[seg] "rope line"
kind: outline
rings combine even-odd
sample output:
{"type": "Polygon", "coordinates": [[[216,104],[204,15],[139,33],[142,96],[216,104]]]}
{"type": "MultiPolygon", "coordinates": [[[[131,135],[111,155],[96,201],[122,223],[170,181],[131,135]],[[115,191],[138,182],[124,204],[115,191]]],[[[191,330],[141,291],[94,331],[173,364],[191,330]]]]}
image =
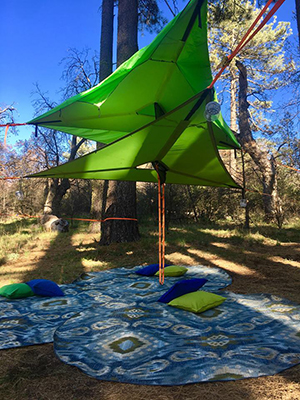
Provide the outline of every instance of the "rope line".
{"type": "Polygon", "coordinates": [[[10,123],[6,124],[0,124],[0,127],[5,127],[9,126],[7,127],[14,126],[18,126],[27,125],[27,123],[10,123]]]}
{"type": "Polygon", "coordinates": [[[227,56],[221,68],[214,78],[211,83],[207,88],[210,89],[212,88],[231,61],[238,53],[241,50],[245,47],[254,36],[258,33],[274,14],[279,8],[285,0],[278,0],[273,7],[265,17],[261,23],[251,35],[249,36],[250,33],[253,29],[260,19],[265,13],[273,1],[274,0],[269,0],[260,12],[256,19],[251,25],[237,46],[231,54],[227,56]]]}
{"type": "MultiPolygon", "coordinates": [[[[278,162],[278,165],[282,167],[290,169],[297,172],[300,172],[300,170],[294,167],[289,166],[278,162]]],[[[25,179],[22,177],[17,177],[11,176],[9,177],[0,177],[0,180],[12,180],[25,179]]],[[[236,173],[240,173],[241,172],[236,169],[231,167],[236,173]]]]}
{"type": "MultiPolygon", "coordinates": [[[[102,220],[98,219],[93,219],[75,218],[63,217],[62,219],[66,220],[77,221],[96,222],[105,222],[109,220],[123,220],[134,221],[138,221],[138,219],[136,218],[127,218],[109,217],[102,220]]],[[[0,213],[0,216],[13,217],[35,218],[39,218],[42,216],[33,216],[25,214],[8,214],[0,213]]]]}
{"type": "MultiPolygon", "coordinates": [[[[284,2],[286,0],[278,0],[274,5],[273,7],[266,16],[265,18],[256,29],[252,34],[240,48],[240,50],[246,46],[252,39],[266,24],[279,8],[284,2]]],[[[270,0],[269,1],[267,4],[271,2],[270,1],[270,0]]],[[[271,0],[272,3],[274,1],[272,0],[271,0]]]]}
{"type": "Polygon", "coordinates": [[[0,177],[0,180],[15,180],[22,179],[22,177],[0,177]]]}
{"type": "Polygon", "coordinates": [[[5,127],[4,142],[4,147],[6,148],[7,135],[8,133],[9,127],[14,126],[20,126],[27,125],[27,123],[11,123],[7,124],[0,124],[0,127],[5,127]]]}
{"type": "Polygon", "coordinates": [[[159,241],[159,283],[162,284],[164,283],[164,279],[165,257],[165,183],[161,183],[161,180],[158,169],[158,165],[156,165],[155,168],[157,172],[158,184],[158,207],[159,241]]]}
{"type": "Polygon", "coordinates": [[[162,241],[161,237],[162,231],[161,216],[162,218],[161,209],[161,186],[160,177],[157,171],[158,179],[158,215],[159,233],[159,281],[161,284],[162,266],[162,241]]]}
{"type": "Polygon", "coordinates": [[[293,167],[288,166],[281,163],[278,163],[278,165],[289,169],[293,170],[297,172],[300,172],[300,170],[293,167]]]}
{"type": "Polygon", "coordinates": [[[162,186],[162,271],[160,283],[163,284],[164,282],[164,278],[165,260],[165,183],[163,183],[162,186]]]}
{"type": "Polygon", "coordinates": [[[168,0],[164,0],[165,3],[169,9],[173,16],[174,18],[176,16],[175,12],[174,12],[168,2],[168,0]]]}

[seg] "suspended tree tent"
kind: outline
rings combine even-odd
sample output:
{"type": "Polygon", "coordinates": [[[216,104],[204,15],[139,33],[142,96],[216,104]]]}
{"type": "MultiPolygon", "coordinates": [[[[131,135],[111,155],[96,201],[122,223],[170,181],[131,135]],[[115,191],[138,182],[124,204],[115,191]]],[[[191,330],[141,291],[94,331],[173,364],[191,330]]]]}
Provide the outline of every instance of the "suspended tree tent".
{"type": "Polygon", "coordinates": [[[164,283],[164,256],[165,252],[164,229],[164,183],[213,186],[239,188],[226,169],[217,150],[239,148],[239,144],[220,114],[213,122],[205,119],[205,104],[217,99],[214,90],[211,86],[212,81],[207,42],[207,2],[203,0],[191,0],[184,10],[165,27],[151,44],[136,53],[105,80],[95,87],[71,98],[50,111],[28,123],[58,130],[106,144],[103,148],[66,164],[32,175],[35,177],[99,179],[152,182],[158,182],[159,198],[159,282],[164,283]]]}
{"type": "Polygon", "coordinates": [[[221,115],[213,122],[205,121],[204,112],[206,103],[216,98],[213,89],[207,89],[212,80],[207,43],[207,2],[203,0],[192,0],[160,33],[152,43],[136,53],[105,80],[93,88],[73,97],[46,113],[32,120],[28,123],[58,130],[106,144],[104,148],[57,167],[30,176],[33,177],[51,177],[119,180],[157,182],[157,173],[152,165],[159,171],[161,182],[171,183],[229,187],[239,187],[227,171],[218,153],[218,149],[226,149],[239,148],[237,141],[221,115]]]}

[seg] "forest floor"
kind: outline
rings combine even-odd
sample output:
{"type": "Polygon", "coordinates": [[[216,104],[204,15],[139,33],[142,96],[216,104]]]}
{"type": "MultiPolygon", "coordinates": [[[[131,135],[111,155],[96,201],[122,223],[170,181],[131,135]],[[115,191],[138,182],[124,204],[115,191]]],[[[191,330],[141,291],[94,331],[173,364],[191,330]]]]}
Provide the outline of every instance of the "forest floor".
{"type": "MultiPolygon", "coordinates": [[[[110,400],[199,400],[238,400],[242,399],[249,400],[296,400],[300,399],[300,365],[273,376],[226,382],[203,383],[169,387],[143,386],[99,381],[86,375],[76,368],[65,364],[55,357],[51,343],[42,345],[11,349],[1,351],[0,374],[0,399],[13,400],[18,398],[34,400],[54,399],[67,400],[93,399],[110,400]]],[[[180,225],[170,227],[167,237],[166,261],[174,264],[191,265],[198,264],[221,267],[233,277],[233,284],[227,289],[237,293],[272,293],[300,304],[300,221],[296,221],[293,225],[288,225],[279,230],[274,226],[260,224],[247,233],[231,224],[222,224],[211,226],[196,224],[180,225]]],[[[157,262],[157,230],[155,226],[147,224],[140,225],[141,241],[134,243],[116,244],[101,248],[97,243],[99,235],[88,231],[88,226],[83,224],[71,227],[69,233],[59,234],[43,232],[33,221],[0,221],[0,286],[11,283],[24,282],[36,278],[50,279],[59,283],[70,283],[82,273],[124,266],[143,265],[157,262]]]]}

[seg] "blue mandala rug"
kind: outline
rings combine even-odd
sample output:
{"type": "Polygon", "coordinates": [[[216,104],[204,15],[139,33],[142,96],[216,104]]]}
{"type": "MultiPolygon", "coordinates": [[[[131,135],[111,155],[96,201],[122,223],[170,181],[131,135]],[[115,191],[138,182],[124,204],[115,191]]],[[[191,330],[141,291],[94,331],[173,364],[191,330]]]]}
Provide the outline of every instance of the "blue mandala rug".
{"type": "Polygon", "coordinates": [[[56,330],[54,338],[54,346],[57,356],[65,363],[76,366],[89,375],[102,380],[106,380],[151,385],[180,385],[199,382],[222,380],[233,380],[274,374],[300,363],[300,307],[281,298],[270,295],[240,295],[227,292],[221,292],[227,299],[221,306],[198,315],[173,308],[165,304],[130,301],[112,301],[82,311],[67,321],[56,330]]]}
{"type": "MultiPolygon", "coordinates": [[[[120,268],[99,272],[84,274],[72,284],[60,286],[64,293],[64,297],[54,298],[40,297],[36,296],[22,299],[10,300],[0,296],[0,349],[32,345],[52,342],[55,330],[64,322],[78,312],[94,305],[99,306],[106,303],[131,299],[137,301],[145,299],[149,302],[154,302],[176,282],[183,278],[167,278],[163,286],[159,284],[158,277],[143,277],[134,273],[141,266],[130,268],[120,268]]],[[[188,269],[183,279],[203,277],[208,280],[202,290],[212,291],[227,287],[231,282],[230,276],[224,271],[220,269],[201,266],[195,266],[188,269]]]]}
{"type": "MultiPolygon", "coordinates": [[[[77,367],[92,377],[103,380],[152,385],[179,385],[206,381],[233,380],[274,374],[300,363],[300,306],[278,297],[266,294],[244,295],[221,291],[226,300],[222,305],[198,315],[171,307],[166,304],[157,302],[159,297],[180,278],[169,278],[163,286],[159,285],[157,277],[138,276],[133,272],[140,267],[124,268],[94,273],[84,274],[72,284],[61,286],[67,296],[59,299],[32,298],[15,301],[0,300],[0,345],[4,348],[49,342],[54,340],[54,348],[57,355],[63,362],[77,367]]],[[[190,267],[184,278],[205,278],[209,280],[201,290],[216,291],[229,285],[231,280],[228,274],[221,269],[197,266],[190,267]]]]}

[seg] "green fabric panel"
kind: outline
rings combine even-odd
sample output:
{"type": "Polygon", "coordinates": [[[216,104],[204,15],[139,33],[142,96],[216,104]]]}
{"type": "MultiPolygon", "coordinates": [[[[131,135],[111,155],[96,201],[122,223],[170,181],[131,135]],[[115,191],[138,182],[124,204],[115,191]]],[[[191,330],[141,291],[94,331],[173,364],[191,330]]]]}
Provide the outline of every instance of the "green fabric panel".
{"type": "MultiPolygon", "coordinates": [[[[108,170],[94,171],[96,170],[74,171],[70,172],[65,170],[62,166],[32,175],[31,177],[71,178],[76,179],[83,179],[119,180],[126,181],[149,182],[157,183],[157,172],[153,169],[143,169],[131,168],[119,170],[108,170]]],[[[213,182],[204,178],[188,176],[170,171],[168,170],[166,182],[168,184],[185,184],[205,186],[221,187],[228,188],[228,187],[239,188],[231,179],[226,183],[219,181],[213,182]]]]}
{"type": "Polygon", "coordinates": [[[140,113],[139,110],[145,109],[156,102],[167,112],[183,103],[197,93],[201,91],[212,81],[208,54],[207,41],[206,15],[207,9],[206,1],[192,0],[181,13],[170,22],[160,33],[151,44],[140,50],[124,63],[110,76],[98,85],[69,99],[52,110],[34,119],[28,123],[38,123],[43,126],[104,143],[109,143],[145,125],[154,119],[153,113],[140,113]],[[198,24],[198,16],[194,22],[191,30],[184,43],[182,39],[189,25],[195,10],[201,4],[201,29],[198,24]],[[62,121],[52,123],[49,121],[62,121]]]}
{"type": "MultiPolygon", "coordinates": [[[[97,138],[100,133],[101,135],[101,143],[109,144],[110,143],[124,136],[124,132],[120,131],[102,130],[98,130],[82,128],[78,128],[68,127],[67,129],[70,134],[77,136],[83,137],[94,141],[96,136],[97,138]]],[[[45,127],[52,129],[52,127],[50,126],[45,125],[45,127]]]]}
{"type": "Polygon", "coordinates": [[[150,117],[155,117],[155,107],[153,102],[152,104],[148,105],[137,111],[137,114],[141,115],[152,116],[150,117]]]}
{"type": "MultiPolygon", "coordinates": [[[[240,149],[240,146],[236,138],[230,128],[227,124],[223,118],[222,114],[220,113],[217,120],[213,122],[214,127],[214,131],[217,135],[216,137],[218,148],[221,149],[233,148],[240,149]]],[[[217,96],[215,91],[213,100],[218,102],[217,96]]]]}
{"type": "Polygon", "coordinates": [[[34,293],[28,285],[24,283],[14,283],[16,284],[12,284],[6,285],[0,288],[0,296],[6,297],[12,299],[22,298],[29,297],[34,295],[34,293]]]}
{"type": "MultiPolygon", "coordinates": [[[[157,36],[152,43],[135,53],[131,58],[126,61],[107,78],[98,85],[65,101],[65,102],[46,113],[28,122],[29,123],[40,123],[41,121],[62,120],[62,123],[57,123],[51,124],[53,128],[59,130],[61,126],[67,127],[64,116],[65,108],[72,106],[77,102],[85,102],[94,104],[100,106],[104,102],[109,101],[105,112],[123,114],[123,111],[118,102],[123,102],[126,112],[128,112],[128,96],[134,97],[138,99],[140,108],[149,103],[153,103],[158,100],[153,97],[153,92],[152,88],[154,83],[156,88],[162,84],[166,76],[165,72],[160,74],[160,76],[156,76],[157,71],[172,66],[172,62],[176,61],[178,54],[182,47],[180,40],[193,12],[199,0],[194,0],[187,5],[185,9],[172,20],[157,36]],[[118,87],[126,78],[130,78],[131,85],[127,85],[128,89],[125,94],[123,90],[119,90],[121,98],[116,102],[116,96],[109,100],[110,95],[114,93],[118,87]],[[157,62],[153,62],[150,58],[155,51],[155,58],[159,57],[157,62]],[[160,54],[159,47],[162,42],[162,50],[160,54]],[[141,87],[145,82],[146,86],[141,87]],[[174,47],[174,42],[178,43],[174,47]],[[157,63],[157,68],[153,66],[157,63]],[[149,78],[145,79],[145,76],[149,76],[149,78]],[[138,70],[140,65],[141,72],[138,70]]],[[[84,113],[73,112],[73,116],[77,118],[81,116],[84,118],[84,113]]],[[[103,129],[101,125],[100,119],[98,119],[98,125],[93,128],[98,128],[103,129]]],[[[133,104],[131,108],[131,112],[135,113],[136,109],[133,104]]],[[[178,104],[185,100],[180,98],[178,104]]],[[[110,129],[116,130],[113,124],[110,129]]],[[[101,115],[106,115],[101,109],[101,115]]],[[[102,138],[97,138],[100,143],[102,138]]]]}
{"type": "MultiPolygon", "coordinates": [[[[205,124],[195,125],[194,120],[184,121],[185,117],[193,107],[197,100],[194,101],[174,112],[165,115],[145,128],[99,150],[58,167],[33,175],[37,177],[65,177],[95,179],[128,180],[145,181],[150,182],[157,181],[156,172],[137,168],[149,162],[162,161],[168,169],[166,182],[170,183],[238,187],[229,175],[220,159],[216,148],[210,136],[205,124]]],[[[197,120],[204,109],[204,104],[193,117],[197,120]]]]}
{"type": "Polygon", "coordinates": [[[99,85],[66,101],[55,109],[33,121],[46,121],[42,125],[61,130],[79,136],[109,144],[100,150],[53,169],[39,173],[32,176],[66,177],[91,179],[131,180],[153,182],[157,181],[156,172],[151,168],[141,168],[147,163],[161,161],[168,169],[166,182],[170,183],[233,187],[239,187],[228,173],[219,156],[217,149],[239,147],[235,138],[221,116],[213,124],[213,137],[209,131],[204,116],[205,106],[211,95],[210,93],[195,113],[193,108],[212,79],[208,57],[206,16],[207,8],[206,1],[192,0],[187,6],[156,38],[150,45],[138,52],[123,64],[109,77],[99,85]],[[155,102],[166,113],[155,120],[155,102]],[[201,4],[201,28],[198,21],[199,8],[201,4]],[[48,121],[62,120],[53,124],[48,121]]]}
{"type": "Polygon", "coordinates": [[[188,311],[199,313],[203,312],[209,309],[216,307],[224,302],[226,298],[212,293],[201,291],[195,291],[176,298],[169,302],[168,305],[188,311]]]}
{"type": "Polygon", "coordinates": [[[198,19],[195,21],[193,29],[187,39],[184,47],[178,59],[177,64],[182,74],[196,93],[204,90],[212,81],[207,42],[207,3],[205,2],[201,8],[201,30],[198,26],[198,19]]]}
{"type": "MultiPolygon", "coordinates": [[[[169,118],[162,118],[131,135],[98,151],[65,164],[65,171],[74,172],[76,164],[76,170],[80,169],[82,172],[86,169],[95,170],[103,169],[104,170],[120,168],[129,168],[138,166],[156,160],[159,153],[163,147],[170,139],[173,133],[177,130],[190,108],[190,106],[186,106],[171,114],[169,118]],[[101,152],[101,155],[96,155],[101,152]]],[[[180,134],[186,126],[188,122],[184,122],[180,134]]]]}

